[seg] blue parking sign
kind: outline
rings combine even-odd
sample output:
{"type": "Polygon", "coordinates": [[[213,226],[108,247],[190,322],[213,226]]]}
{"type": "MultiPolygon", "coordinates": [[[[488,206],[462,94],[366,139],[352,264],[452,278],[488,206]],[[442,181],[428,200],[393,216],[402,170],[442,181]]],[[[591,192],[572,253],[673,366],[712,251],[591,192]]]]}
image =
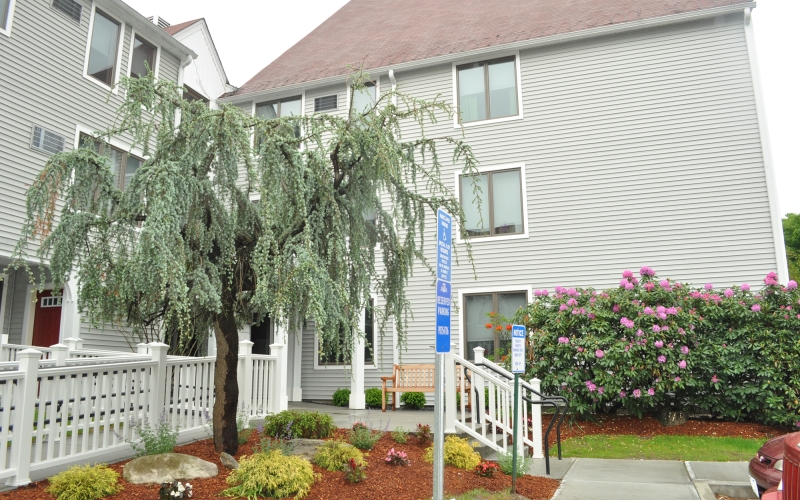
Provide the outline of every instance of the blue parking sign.
{"type": "Polygon", "coordinates": [[[437,279],[451,282],[451,264],[452,242],[452,216],[441,208],[437,212],[437,279]]]}
{"type": "Polygon", "coordinates": [[[451,350],[451,320],[450,316],[451,308],[451,287],[450,283],[441,280],[437,280],[436,293],[436,353],[449,353],[451,350]]]}

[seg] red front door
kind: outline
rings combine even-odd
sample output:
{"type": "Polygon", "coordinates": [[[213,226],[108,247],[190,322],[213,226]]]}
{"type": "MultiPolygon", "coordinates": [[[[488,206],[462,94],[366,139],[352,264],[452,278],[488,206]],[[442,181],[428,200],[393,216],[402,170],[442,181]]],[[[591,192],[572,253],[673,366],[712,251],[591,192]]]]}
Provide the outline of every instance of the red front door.
{"type": "Polygon", "coordinates": [[[51,290],[45,290],[38,294],[35,310],[32,346],[49,347],[59,342],[60,321],[62,308],[61,305],[62,299],[61,295],[53,296],[51,290]]]}

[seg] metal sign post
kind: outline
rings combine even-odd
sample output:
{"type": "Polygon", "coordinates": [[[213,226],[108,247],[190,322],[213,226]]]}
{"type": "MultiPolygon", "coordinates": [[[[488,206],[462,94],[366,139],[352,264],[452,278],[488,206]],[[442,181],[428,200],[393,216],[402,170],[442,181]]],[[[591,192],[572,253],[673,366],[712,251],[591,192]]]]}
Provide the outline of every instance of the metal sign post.
{"type": "Polygon", "coordinates": [[[511,493],[516,494],[517,461],[518,457],[519,414],[519,375],[525,371],[525,327],[521,325],[512,325],[512,343],[511,350],[512,358],[511,363],[512,373],[514,373],[514,396],[512,436],[513,444],[512,451],[513,455],[512,460],[512,480],[511,493]]]}
{"type": "Polygon", "coordinates": [[[434,420],[433,493],[433,500],[443,500],[444,480],[444,397],[445,380],[444,371],[444,355],[451,351],[450,317],[451,305],[451,284],[452,216],[440,208],[437,212],[437,257],[436,306],[436,325],[435,336],[436,340],[435,369],[434,420]]]}

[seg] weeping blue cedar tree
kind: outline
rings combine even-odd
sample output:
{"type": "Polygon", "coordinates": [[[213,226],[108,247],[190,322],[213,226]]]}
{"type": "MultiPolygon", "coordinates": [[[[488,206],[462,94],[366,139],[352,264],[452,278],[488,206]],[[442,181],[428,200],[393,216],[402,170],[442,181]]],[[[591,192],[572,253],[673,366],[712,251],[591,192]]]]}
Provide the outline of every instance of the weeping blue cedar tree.
{"type": "MultiPolygon", "coordinates": [[[[301,328],[304,320],[313,321],[322,352],[348,363],[354,345],[353,336],[340,333],[358,330],[358,315],[373,293],[382,297],[383,307],[375,311],[381,339],[390,320],[397,331],[398,348],[404,348],[409,310],[404,290],[416,261],[435,274],[424,253],[425,218],[441,207],[453,214],[466,240],[464,213],[452,190],[441,181],[439,149],[447,150],[465,174],[477,179],[476,158],[460,137],[426,137],[424,127],[444,115],[452,119],[453,108],[438,99],[426,102],[398,92],[383,93],[371,109],[341,117],[322,114],[267,120],[247,115],[229,104],[213,111],[202,103],[184,101],[177,85],[150,77],[121,81],[124,98],[113,128],[95,135],[98,142],[121,136],[142,149],[146,159],[124,191],[119,190],[108,160],[88,147],[53,155],[28,191],[26,220],[13,265],[26,267],[27,253],[35,241],[40,262],[47,265],[57,289],[75,272],[79,303],[94,323],[122,325],[135,341],[164,340],[168,333],[178,331],[183,344],[214,330],[217,350],[213,420],[215,449],[234,454],[236,449],[238,329],[255,318],[268,316],[286,331],[301,328]],[[414,140],[402,141],[401,124],[414,130],[414,140]]],[[[359,70],[348,78],[354,89],[362,89],[368,76],[359,70]]],[[[480,184],[473,182],[474,198],[479,200],[480,184]]]]}

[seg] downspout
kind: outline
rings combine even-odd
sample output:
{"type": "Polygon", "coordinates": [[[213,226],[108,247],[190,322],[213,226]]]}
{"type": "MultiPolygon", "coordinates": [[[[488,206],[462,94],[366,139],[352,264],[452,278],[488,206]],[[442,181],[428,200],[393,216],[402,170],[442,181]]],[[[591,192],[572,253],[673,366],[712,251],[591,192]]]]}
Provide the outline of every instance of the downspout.
{"type": "MultiPolygon", "coordinates": [[[[389,69],[388,75],[391,85],[391,92],[395,92],[397,87],[397,83],[395,78],[393,69],[389,69]]],[[[397,107],[397,100],[396,95],[392,95],[392,104],[397,107]]]]}
{"type": "Polygon", "coordinates": [[[771,220],[774,240],[777,271],[780,283],[787,283],[789,279],[787,258],[780,211],[778,203],[777,187],[767,123],[766,111],[763,96],[752,24],[752,11],[749,7],[744,9],[744,30],[751,74],[758,124],[768,195],[771,220]]]}
{"type": "MultiPolygon", "coordinates": [[[[180,64],[177,84],[182,92],[185,76],[185,70],[192,61],[193,57],[190,53],[182,60],[180,64]]],[[[179,126],[181,117],[181,113],[180,109],[177,109],[175,117],[175,125],[176,129],[179,126]]]]}

